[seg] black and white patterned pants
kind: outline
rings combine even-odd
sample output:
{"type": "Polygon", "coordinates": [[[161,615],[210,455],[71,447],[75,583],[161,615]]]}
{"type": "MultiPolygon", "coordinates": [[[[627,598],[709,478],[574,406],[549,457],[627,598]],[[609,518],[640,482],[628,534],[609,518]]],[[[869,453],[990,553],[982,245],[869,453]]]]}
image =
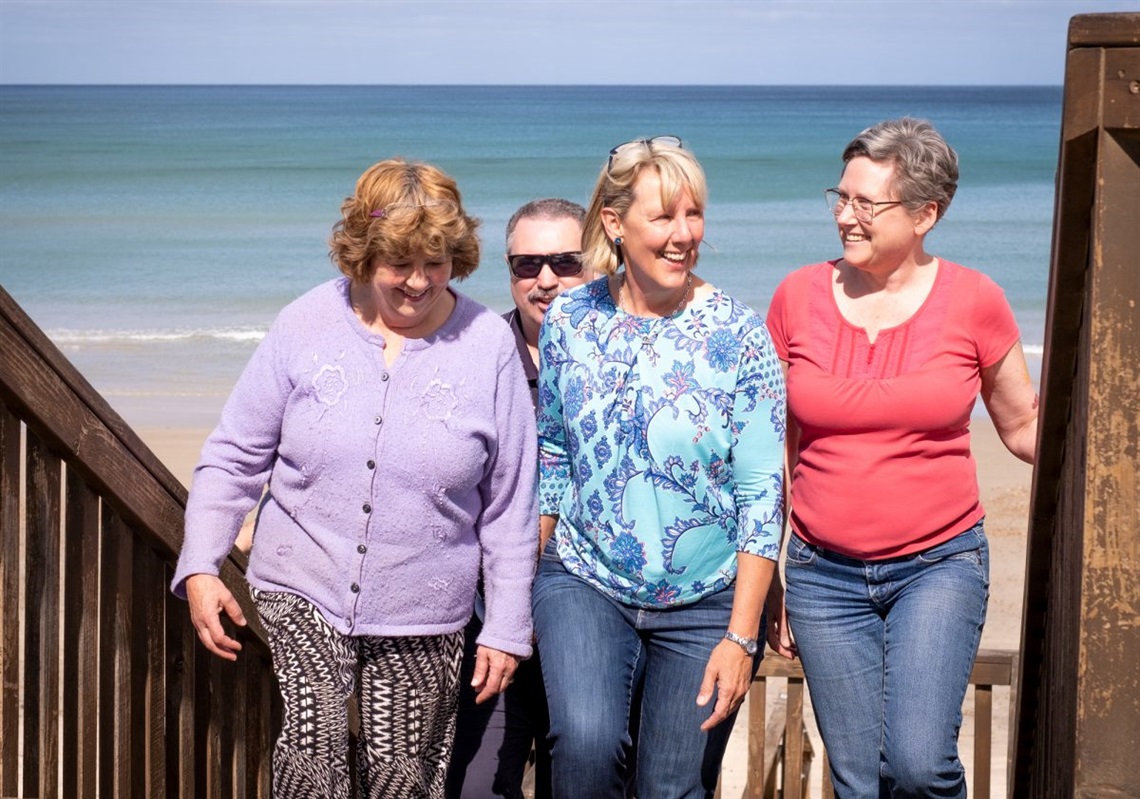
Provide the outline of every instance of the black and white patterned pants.
{"type": "Polygon", "coordinates": [[[282,731],[276,743],[273,760],[273,794],[276,799],[319,797],[349,798],[351,792],[347,700],[354,696],[359,676],[360,743],[356,756],[360,795],[369,799],[435,799],[441,797],[454,734],[463,631],[441,636],[405,637],[347,637],[333,628],[310,602],[290,593],[251,590],[268,637],[283,703],[282,731]]]}

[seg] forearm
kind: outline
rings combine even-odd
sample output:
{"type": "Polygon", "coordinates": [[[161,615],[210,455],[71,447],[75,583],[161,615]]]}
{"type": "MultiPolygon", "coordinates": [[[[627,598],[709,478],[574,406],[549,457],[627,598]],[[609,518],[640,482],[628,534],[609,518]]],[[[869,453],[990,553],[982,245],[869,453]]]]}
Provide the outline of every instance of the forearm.
{"type": "Polygon", "coordinates": [[[998,429],[999,436],[1003,443],[1010,452],[1021,460],[1031,464],[1035,463],[1037,436],[1037,417],[1035,413],[1019,425],[1003,429],[998,429]]]}
{"type": "Polygon", "coordinates": [[[769,559],[743,552],[737,552],[737,575],[735,583],[735,592],[728,630],[743,637],[750,638],[757,638],[764,605],[777,563],[769,559]]]}

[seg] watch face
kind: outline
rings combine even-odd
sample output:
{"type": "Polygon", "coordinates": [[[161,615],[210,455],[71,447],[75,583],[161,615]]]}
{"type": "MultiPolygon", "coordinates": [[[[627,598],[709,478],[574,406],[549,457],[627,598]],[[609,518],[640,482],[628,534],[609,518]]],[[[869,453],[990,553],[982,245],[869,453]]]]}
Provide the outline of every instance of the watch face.
{"type": "Polygon", "coordinates": [[[748,639],[730,632],[726,632],[725,638],[742,647],[748,655],[755,655],[758,650],[758,644],[756,639],[748,639]]]}

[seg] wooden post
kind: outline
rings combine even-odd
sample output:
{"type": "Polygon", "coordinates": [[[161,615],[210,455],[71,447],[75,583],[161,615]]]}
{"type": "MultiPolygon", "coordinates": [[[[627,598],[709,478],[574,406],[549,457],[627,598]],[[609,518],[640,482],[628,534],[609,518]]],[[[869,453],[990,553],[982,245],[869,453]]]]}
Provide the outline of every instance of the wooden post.
{"type": "Polygon", "coordinates": [[[1140,120],[1140,13],[1080,15],[1070,22],[1042,387],[1043,395],[1031,511],[1015,757],[1010,795],[1019,797],[1133,796],[1137,783],[1135,761],[1140,739],[1140,529],[1137,505],[1137,472],[1140,467],[1140,120]]]}

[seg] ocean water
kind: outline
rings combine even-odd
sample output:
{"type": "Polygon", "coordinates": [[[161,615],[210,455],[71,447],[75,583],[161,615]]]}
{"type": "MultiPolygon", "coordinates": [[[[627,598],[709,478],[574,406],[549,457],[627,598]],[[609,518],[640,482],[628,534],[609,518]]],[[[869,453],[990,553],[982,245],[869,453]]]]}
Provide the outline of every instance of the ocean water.
{"type": "Polygon", "coordinates": [[[295,296],[338,273],[327,258],[327,240],[342,201],[367,165],[395,155],[433,162],[457,178],[468,210],[482,220],[483,255],[479,271],[456,287],[499,311],[510,307],[502,230],[515,207],[534,197],[559,195],[585,203],[610,147],[635,137],[665,133],[680,135],[706,169],[711,193],[700,270],[704,276],[763,313],[779,279],[796,266],[837,256],[839,244],[821,192],[838,181],[841,149],[857,132],[881,119],[907,114],[931,119],[961,156],[960,189],[947,216],[928,238],[930,252],[987,272],[1004,288],[1017,316],[1033,370],[1040,368],[1061,104],[1060,87],[34,87],[0,86],[0,283],[132,425],[212,425],[235,378],[278,310],[295,296]]]}

